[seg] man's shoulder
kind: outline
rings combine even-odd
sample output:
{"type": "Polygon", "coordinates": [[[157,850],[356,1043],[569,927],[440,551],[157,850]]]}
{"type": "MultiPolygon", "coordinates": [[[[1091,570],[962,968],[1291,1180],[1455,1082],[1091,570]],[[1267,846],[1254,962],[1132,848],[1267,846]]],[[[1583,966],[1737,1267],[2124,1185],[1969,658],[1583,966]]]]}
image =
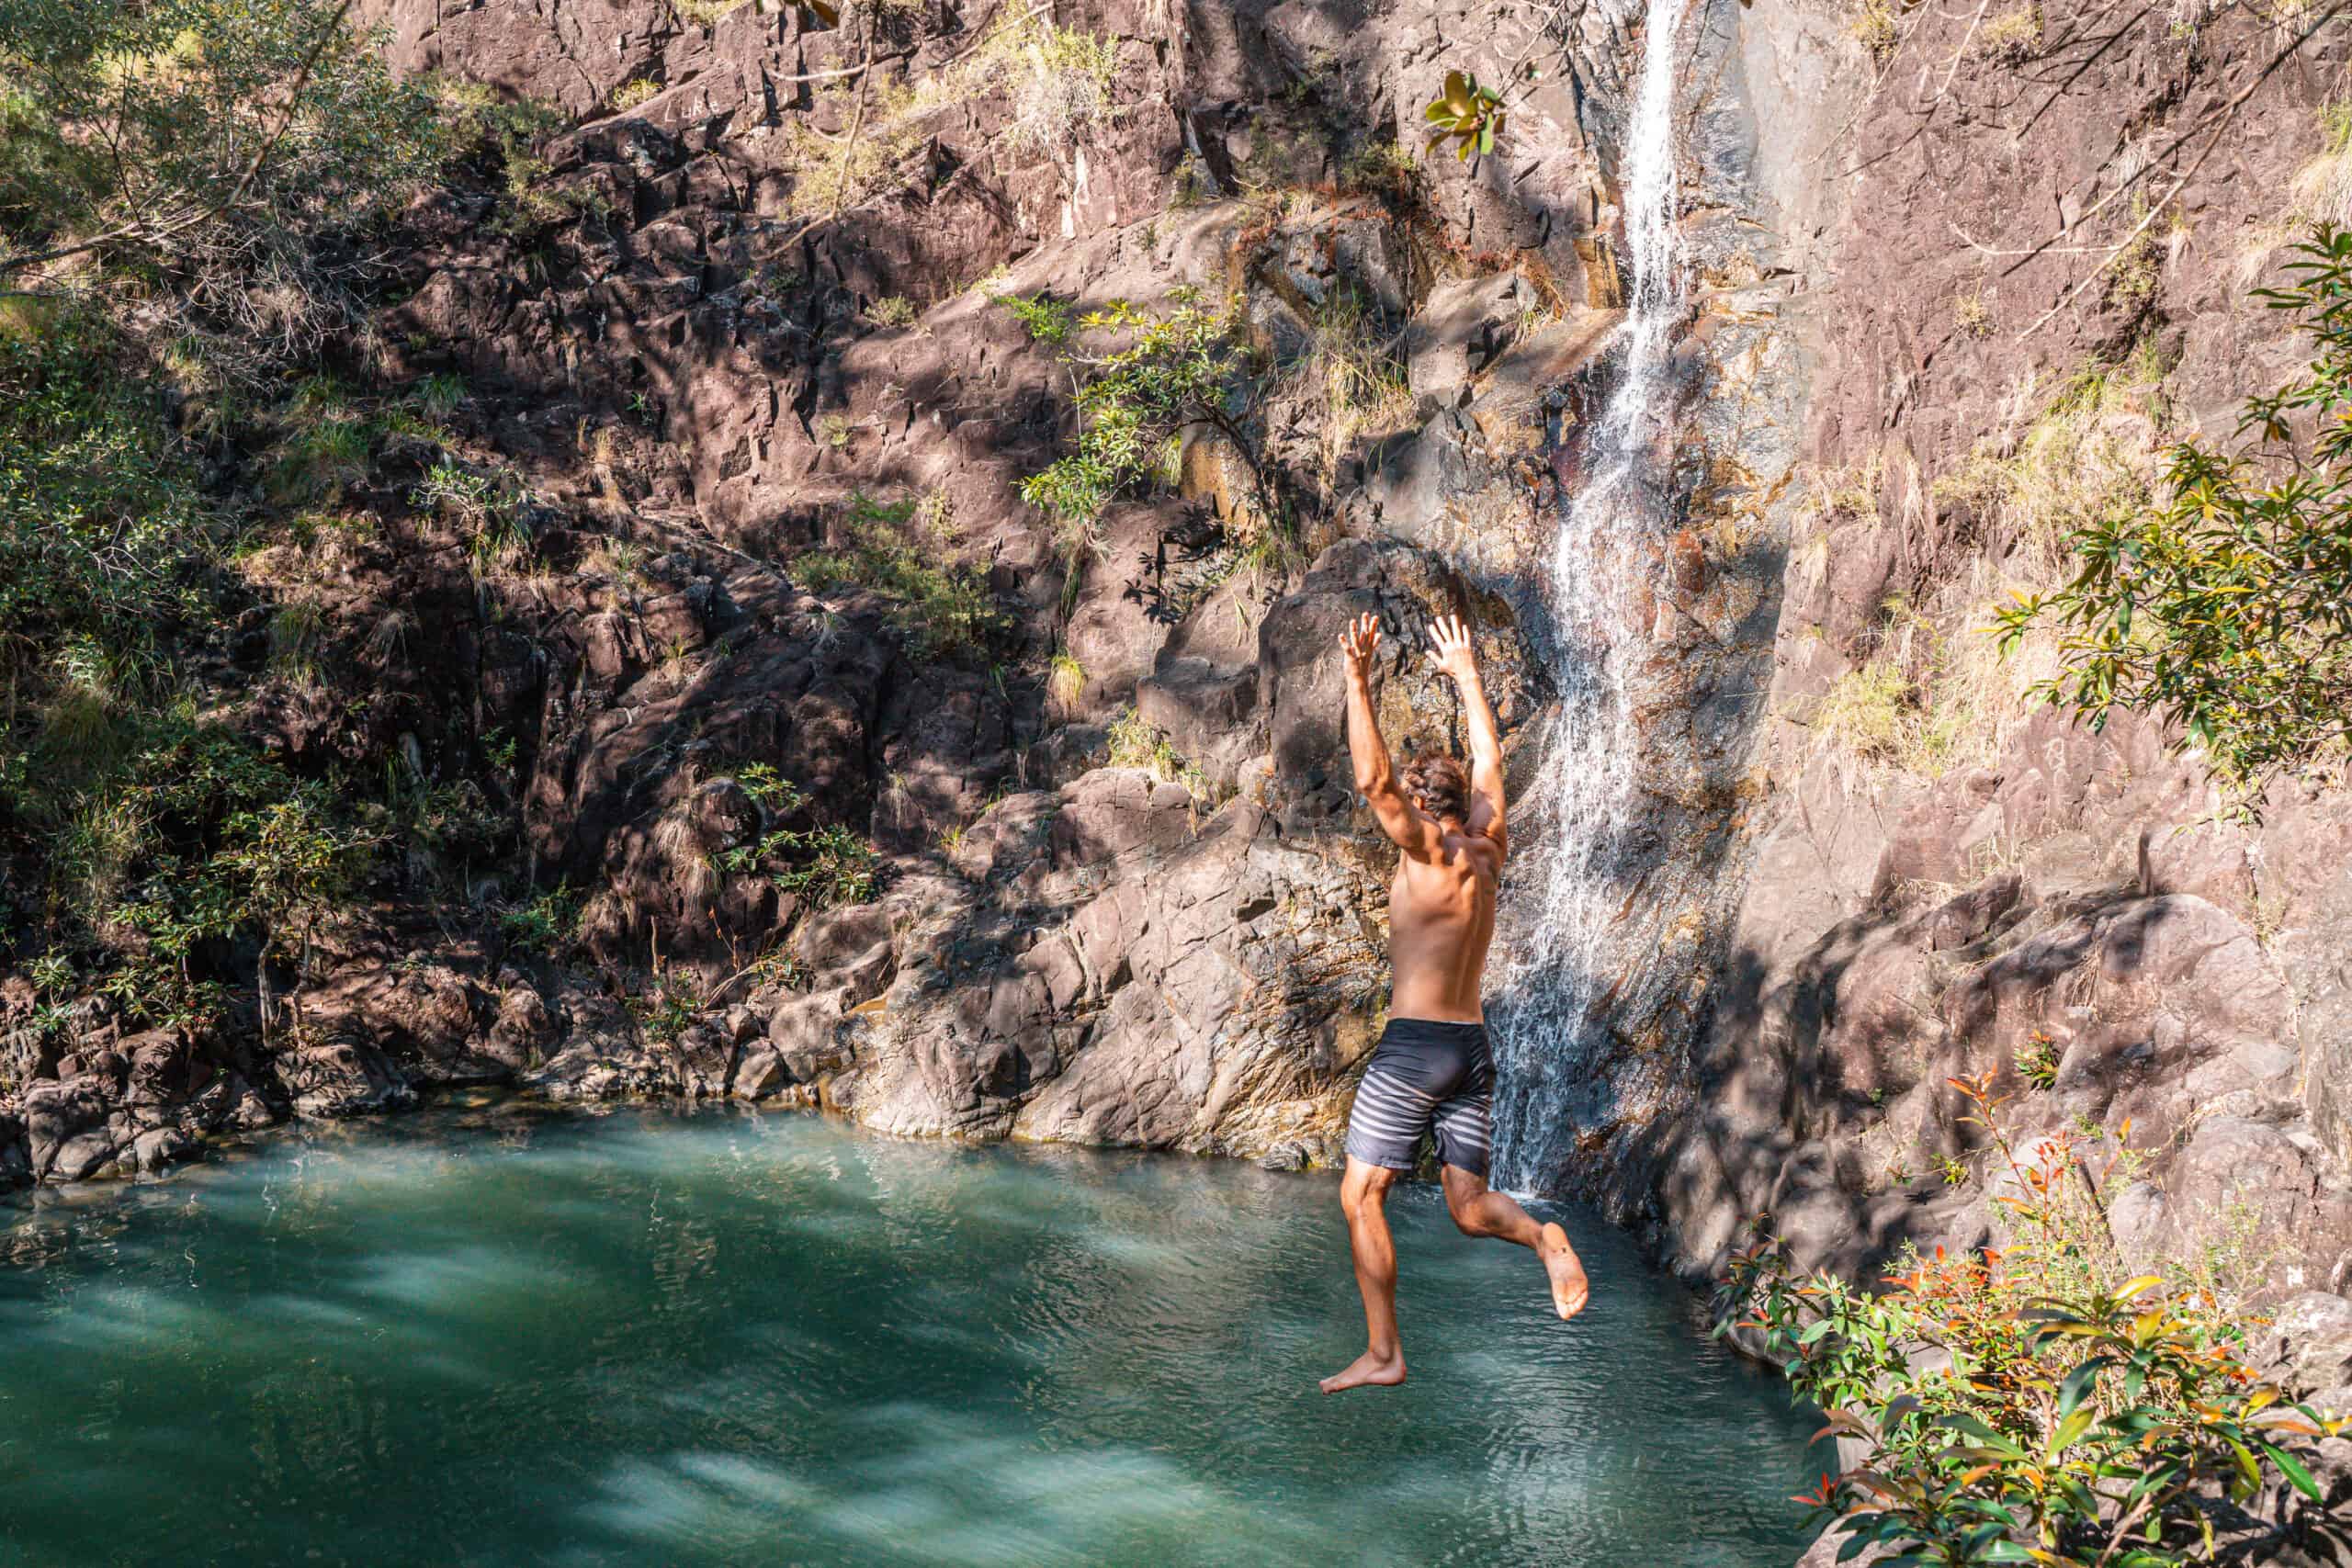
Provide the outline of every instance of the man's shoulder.
{"type": "Polygon", "coordinates": [[[1449,861],[1458,854],[1466,857],[1472,865],[1482,872],[1491,874],[1498,873],[1505,853],[1503,847],[1486,834],[1459,829],[1447,832],[1442,840],[1443,851],[1449,861]]]}

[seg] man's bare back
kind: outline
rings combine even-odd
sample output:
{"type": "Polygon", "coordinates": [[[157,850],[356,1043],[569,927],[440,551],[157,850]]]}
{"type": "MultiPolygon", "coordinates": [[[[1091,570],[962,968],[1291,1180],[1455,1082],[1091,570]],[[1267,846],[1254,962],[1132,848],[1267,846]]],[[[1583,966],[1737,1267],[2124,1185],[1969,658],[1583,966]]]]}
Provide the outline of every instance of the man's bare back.
{"type": "Polygon", "coordinates": [[[1563,1227],[1533,1221],[1514,1201],[1487,1188],[1492,1068],[1483,1021],[1480,981],[1492,934],[1500,867],[1508,852],[1500,748],[1464,626],[1449,616],[1432,629],[1439,668],[1457,683],[1468,718],[1473,767],[1444,758],[1417,760],[1399,781],[1379,733],[1371,689],[1371,660],[1381,638],[1375,616],[1363,615],[1341,637],[1348,674],[1348,735],[1357,784],[1384,831],[1403,851],[1391,889],[1391,953],[1395,974],[1389,1024],[1364,1073],[1351,1118],[1341,1197],[1367,1321],[1367,1349],[1355,1362],[1320,1384],[1325,1391],[1402,1382],[1406,1374],[1394,1314],[1395,1255],[1385,1215],[1385,1195],[1399,1172],[1411,1169],[1420,1136],[1435,1137],[1448,1209],[1464,1233],[1513,1241],[1535,1251],[1545,1266],[1555,1308],[1564,1320],[1584,1309],[1589,1289],[1563,1227]]]}
{"type": "Polygon", "coordinates": [[[1390,1012],[1398,1016],[1453,1021],[1482,1022],[1481,979],[1494,925],[1501,852],[1487,836],[1456,831],[1443,837],[1435,858],[1426,862],[1401,855],[1390,894],[1391,953],[1394,976],[1390,1012]]]}

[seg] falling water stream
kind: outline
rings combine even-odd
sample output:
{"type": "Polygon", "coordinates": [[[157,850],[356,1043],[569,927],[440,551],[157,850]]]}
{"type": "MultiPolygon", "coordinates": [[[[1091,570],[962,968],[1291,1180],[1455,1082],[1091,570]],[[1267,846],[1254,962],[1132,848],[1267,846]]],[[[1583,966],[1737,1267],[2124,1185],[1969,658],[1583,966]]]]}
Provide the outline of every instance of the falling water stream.
{"type": "Polygon", "coordinates": [[[1538,1185],[1554,1162],[1547,1154],[1563,1087],[1579,1075],[1580,1047],[1609,1001],[1600,945],[1626,895],[1613,875],[1637,797],[1637,739],[1620,647],[1629,631],[1630,547],[1656,527],[1665,506],[1654,457],[1657,422],[1670,413],[1668,360],[1685,307],[1674,141],[1675,36],[1688,0],[1645,0],[1642,62],[1620,162],[1625,249],[1631,275],[1626,316],[1614,346],[1622,364],[1600,417],[1582,438],[1586,484],[1563,511],[1547,570],[1560,707],[1548,734],[1532,811],[1544,853],[1530,897],[1533,906],[1503,980],[1507,1004],[1498,1015],[1502,1066],[1497,1144],[1502,1180],[1517,1189],[1538,1185]]]}

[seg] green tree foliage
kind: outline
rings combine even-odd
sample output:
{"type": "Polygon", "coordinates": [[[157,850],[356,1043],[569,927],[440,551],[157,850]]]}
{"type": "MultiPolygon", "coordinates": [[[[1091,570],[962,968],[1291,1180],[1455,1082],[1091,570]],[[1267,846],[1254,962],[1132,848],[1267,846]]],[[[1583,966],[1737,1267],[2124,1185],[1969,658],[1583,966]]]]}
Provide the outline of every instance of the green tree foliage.
{"type": "MultiPolygon", "coordinates": [[[[0,945],[38,965],[52,1001],[95,987],[117,996],[134,1018],[202,1025],[220,1017],[240,951],[266,965],[367,874],[392,820],[380,806],[352,810],[341,780],[298,777],[209,715],[220,705],[204,672],[220,667],[218,628],[241,607],[223,561],[249,519],[212,495],[165,412],[164,379],[189,392],[183,428],[208,440],[223,433],[227,384],[271,385],[359,312],[353,231],[434,172],[442,142],[430,95],[396,82],[329,0],[0,0],[0,677],[9,696],[0,712],[0,945]]],[[[267,475],[286,501],[328,493],[363,473],[372,452],[359,422],[312,416],[300,394],[288,407],[306,442],[267,475]]],[[[323,632],[316,604],[282,605],[272,626],[273,679],[318,659],[323,632]]]]}
{"type": "Polygon", "coordinates": [[[292,350],[313,348],[325,329],[348,316],[339,293],[367,265],[349,253],[323,255],[311,242],[323,231],[346,228],[403,198],[437,167],[444,143],[429,91],[393,79],[368,41],[347,27],[348,0],[153,0],[136,6],[96,0],[0,0],[0,279],[16,280],[48,264],[87,255],[143,278],[190,308],[186,326],[292,350]]]}
{"type": "Polygon", "coordinates": [[[1241,394],[1235,385],[1240,357],[1232,304],[1212,305],[1194,288],[1171,289],[1169,310],[1158,314],[1122,300],[1088,314],[1078,323],[1082,329],[1130,333],[1125,346],[1101,356],[1070,352],[1063,358],[1083,376],[1077,396],[1081,426],[1076,450],[1021,482],[1022,496],[1068,529],[1085,529],[1123,490],[1167,468],[1175,442],[1187,425],[1205,425],[1225,436],[1254,468],[1255,450],[1235,402],[1241,394]]]}
{"type": "Polygon", "coordinates": [[[2245,404],[2233,452],[2189,440],[2169,449],[2159,504],[2096,520],[2067,540],[2081,566],[2071,580],[2052,592],[2022,596],[1998,617],[2005,649],[2039,625],[2057,634],[2063,671],[2035,691],[2099,728],[2116,706],[2153,713],[2181,728],[2185,744],[2201,747],[2219,775],[2246,786],[2352,740],[2352,232],[2324,225],[2298,252],[2290,287],[2256,291],[2271,309],[2294,313],[2313,354],[2302,378],[2245,404]]]}
{"type": "Polygon", "coordinates": [[[220,519],[199,500],[194,474],[161,422],[152,395],[123,373],[122,346],[102,320],[86,311],[27,311],[27,323],[13,331],[0,324],[0,674],[12,689],[102,695],[151,682],[165,637],[208,612],[200,570],[226,536],[220,519]]]}
{"type": "Polygon", "coordinates": [[[2147,1274],[2128,1278],[2105,1227],[2103,1194],[2077,1134],[2060,1134],[2021,1151],[2001,1126],[1988,1079],[1951,1081],[1973,1106],[2008,1195],[1999,1197],[2016,1236],[2004,1252],[1917,1258],[1874,1294],[1826,1274],[1794,1278],[1783,1249],[1768,1242],[1739,1254],[1717,1302],[1727,1327],[1734,1314],[1783,1366],[1795,1396],[1820,1404],[1829,1420],[1820,1435],[1858,1440],[1864,1455],[1802,1499],[1859,1537],[1848,1555],[1876,1543],[1887,1565],[2033,1563],[2060,1568],[2157,1568],[2211,1560],[2210,1495],[2244,1503],[2275,1475],[2312,1499],[2320,1495],[2295,1448],[2346,1425],[2285,1401],[2245,1363],[2245,1331],[2212,1279],[2147,1274]]]}

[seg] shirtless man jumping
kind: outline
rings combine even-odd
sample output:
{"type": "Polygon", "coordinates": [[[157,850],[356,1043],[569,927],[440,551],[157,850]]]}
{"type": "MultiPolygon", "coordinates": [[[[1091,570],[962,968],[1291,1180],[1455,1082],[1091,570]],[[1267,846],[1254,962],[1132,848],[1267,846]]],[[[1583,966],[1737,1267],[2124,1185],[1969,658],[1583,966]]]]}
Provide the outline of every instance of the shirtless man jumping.
{"type": "Polygon", "coordinates": [[[1537,1223],[1512,1200],[1487,1186],[1493,1073],[1483,1020],[1480,981],[1494,925],[1498,873],[1507,851],[1503,767],[1495,721],[1484,694],[1466,626],[1448,616],[1432,628],[1438,668],[1454,682],[1467,713],[1472,768],[1446,755],[1415,758],[1400,784],[1378,728],[1370,684],[1370,662],[1380,638],[1375,617],[1366,614],[1341,634],[1348,678],[1347,728],[1356,783],[1384,830],[1403,851],[1391,889],[1393,991],[1389,1021],[1360,1085],[1350,1123],[1341,1197],[1366,1316],[1369,1348],[1353,1363],[1319,1384],[1326,1393],[1364,1385],[1395,1385],[1407,1378],[1395,1316],[1396,1258],[1384,1209],[1387,1191],[1398,1173],[1412,1168],[1416,1142],[1433,1131],[1448,1210],[1464,1235],[1505,1239],[1532,1249],[1544,1265],[1557,1314],[1570,1319],[1588,1303],[1588,1279],[1561,1225],[1537,1223]]]}

